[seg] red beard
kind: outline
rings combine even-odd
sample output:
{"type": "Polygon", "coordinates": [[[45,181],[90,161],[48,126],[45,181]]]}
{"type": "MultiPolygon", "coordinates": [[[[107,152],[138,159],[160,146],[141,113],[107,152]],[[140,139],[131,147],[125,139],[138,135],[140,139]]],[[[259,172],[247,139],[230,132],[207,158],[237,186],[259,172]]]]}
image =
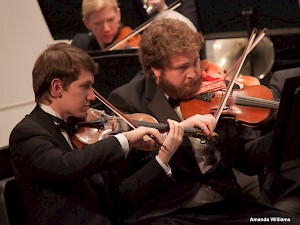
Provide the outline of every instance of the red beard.
{"type": "Polygon", "coordinates": [[[190,79],[189,79],[188,83],[186,83],[180,87],[176,87],[167,80],[166,80],[164,75],[162,75],[159,84],[160,88],[163,90],[165,94],[174,99],[185,100],[193,97],[195,94],[199,89],[202,83],[202,77],[200,76],[199,78],[195,79],[196,78],[190,79]]]}

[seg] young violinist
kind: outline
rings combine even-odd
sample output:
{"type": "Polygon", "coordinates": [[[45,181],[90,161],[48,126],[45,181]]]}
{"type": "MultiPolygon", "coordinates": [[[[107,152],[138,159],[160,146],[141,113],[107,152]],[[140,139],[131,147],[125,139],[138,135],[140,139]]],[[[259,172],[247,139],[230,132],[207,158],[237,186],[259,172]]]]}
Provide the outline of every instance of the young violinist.
{"type": "MultiPolygon", "coordinates": [[[[72,45],[74,45],[86,51],[100,50],[104,50],[114,42],[121,39],[131,33],[131,28],[127,27],[123,27],[121,20],[121,13],[117,0],[82,0],[82,20],[89,33],[80,33],[75,35],[72,41],[72,45]]],[[[130,41],[119,47],[122,48],[136,48],[140,37],[138,34],[130,39],[130,41]]],[[[155,1],[149,1],[149,4],[152,4],[158,11],[162,11],[168,8],[164,0],[159,0],[155,1]]]]}
{"type": "Polygon", "coordinates": [[[264,220],[264,224],[275,223],[268,220],[272,217],[288,218],[291,224],[298,224],[300,220],[295,216],[263,206],[252,199],[245,199],[243,195],[232,170],[236,168],[245,173],[251,175],[263,172],[271,143],[272,133],[258,139],[253,130],[247,127],[238,125],[235,119],[221,118],[217,123],[215,118],[212,114],[202,115],[196,114],[188,118],[182,118],[179,102],[193,97],[201,85],[202,81],[202,75],[200,65],[199,51],[203,44],[203,36],[199,33],[192,30],[183,22],[169,18],[154,21],[143,32],[139,46],[139,56],[144,72],[136,77],[128,83],[114,90],[109,96],[109,101],[119,109],[128,113],[142,112],[153,116],[161,123],[165,123],[169,119],[177,120],[182,126],[191,128],[196,127],[200,128],[208,135],[214,131],[219,134],[219,141],[215,143],[210,141],[204,142],[197,138],[185,136],[183,141],[178,150],[172,155],[164,166],[159,165],[155,159],[155,154],[139,154],[133,151],[126,161],[126,172],[117,168],[106,173],[103,177],[109,188],[112,205],[113,215],[128,223],[137,224],[183,224],[187,225],[210,224],[248,224],[255,220],[264,220]]]}
{"type": "MultiPolygon", "coordinates": [[[[157,144],[164,146],[164,152],[174,152],[182,141],[183,129],[176,121],[168,121],[170,131],[166,139],[162,140],[160,132],[154,128],[142,127],[129,131],[110,136],[93,144],[87,145],[80,149],[76,148],[70,141],[72,135],[67,132],[67,121],[71,118],[84,119],[87,115],[87,111],[95,97],[92,87],[94,75],[97,71],[97,65],[86,52],[74,46],[63,43],[58,43],[48,47],[38,58],[34,66],[32,74],[33,80],[33,88],[37,105],[30,114],[26,115],[24,119],[16,125],[10,135],[9,144],[13,170],[17,184],[24,202],[27,214],[27,224],[51,224],[80,225],[87,224],[107,225],[111,224],[104,212],[107,209],[104,190],[96,175],[100,172],[115,165],[130,152],[130,147],[141,147],[149,151],[157,144]],[[94,173],[94,179],[90,179],[94,173]],[[96,188],[94,192],[92,186],[96,188]]],[[[160,158],[164,160],[165,154],[160,154],[160,158]]]]}

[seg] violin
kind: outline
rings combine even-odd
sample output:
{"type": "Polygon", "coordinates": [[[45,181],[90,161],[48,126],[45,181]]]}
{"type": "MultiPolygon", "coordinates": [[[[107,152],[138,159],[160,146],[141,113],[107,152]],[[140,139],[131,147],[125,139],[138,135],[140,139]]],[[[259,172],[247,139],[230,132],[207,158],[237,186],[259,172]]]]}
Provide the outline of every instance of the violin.
{"type": "MultiPolygon", "coordinates": [[[[273,100],[273,96],[271,91],[266,87],[262,85],[254,85],[252,86],[246,86],[242,89],[236,89],[232,91],[230,95],[222,112],[222,116],[233,116],[239,122],[252,127],[258,127],[263,125],[270,119],[272,114],[272,110],[279,108],[279,102],[273,100]]],[[[211,92],[203,94],[196,96],[192,99],[180,102],[180,106],[183,117],[185,119],[192,116],[196,114],[211,114],[215,115],[217,110],[224,95],[224,91],[220,90],[222,91],[211,92]]]]}
{"type": "MultiPolygon", "coordinates": [[[[79,149],[83,147],[88,144],[92,144],[108,137],[111,135],[131,130],[132,129],[121,117],[107,115],[105,112],[90,108],[87,112],[87,116],[84,121],[77,123],[75,130],[71,139],[74,145],[79,149]]],[[[136,113],[132,114],[126,115],[132,121],[139,126],[144,126],[158,129],[161,132],[166,132],[170,129],[167,124],[158,123],[156,119],[148,114],[140,113],[136,113]]],[[[212,141],[216,142],[218,137],[216,133],[212,133],[211,135],[207,136],[202,130],[195,128],[184,128],[184,135],[193,137],[200,138],[202,142],[212,141]]]]}
{"type": "MultiPolygon", "coordinates": [[[[227,74],[225,70],[220,67],[216,64],[208,61],[209,60],[202,60],[201,63],[202,73],[202,77],[203,81],[201,86],[199,90],[198,89],[198,94],[202,94],[202,93],[220,90],[226,88],[226,82],[224,81],[230,81],[231,77],[227,74]]],[[[260,85],[260,81],[255,77],[247,75],[244,75],[240,74],[235,82],[240,88],[241,89],[246,86],[259,85],[260,85]]]]}
{"type": "MultiPolygon", "coordinates": [[[[136,34],[127,39],[121,43],[116,47],[114,49],[118,50],[121,49],[125,49],[127,47],[134,48],[138,48],[139,40],[140,42],[141,36],[138,34],[136,34]]],[[[133,32],[133,31],[130,27],[126,26],[120,30],[120,31],[115,41],[118,42],[122,40],[133,32]]]]}
{"type": "MultiPolygon", "coordinates": [[[[128,27],[125,27],[124,31],[120,33],[120,34],[117,38],[111,45],[104,49],[105,50],[109,50],[124,49],[125,46],[131,46],[137,48],[140,38],[139,32],[140,34],[145,28],[149,26],[152,21],[157,17],[157,15],[153,17],[152,17],[147,21],[142,24],[135,29],[134,30],[130,30],[132,29],[128,27]]],[[[166,10],[174,10],[180,6],[181,5],[181,1],[180,0],[176,0],[176,1],[169,5],[168,9],[166,10]]]]}
{"type": "Polygon", "coordinates": [[[273,96],[270,90],[261,85],[247,86],[239,90],[240,95],[235,94],[238,92],[233,89],[235,82],[236,82],[243,64],[247,56],[255,46],[265,35],[267,29],[263,29],[256,39],[256,35],[257,29],[255,27],[241,56],[235,64],[229,71],[234,71],[234,75],[230,79],[228,86],[225,85],[226,89],[221,90],[224,87],[214,87],[210,89],[214,91],[209,93],[206,89],[202,94],[204,95],[198,95],[200,100],[196,100],[194,99],[181,102],[180,106],[183,117],[185,119],[196,114],[213,114],[218,122],[221,115],[227,115],[231,118],[235,118],[239,122],[243,123],[250,126],[259,126],[265,124],[271,116],[272,109],[277,108],[279,104],[271,100],[273,96]],[[251,87],[256,89],[251,92],[252,96],[248,93],[251,87]],[[257,88],[258,87],[263,89],[261,93],[257,88]],[[247,98],[242,98],[242,96],[247,96],[247,98]],[[275,106],[270,106],[273,102],[275,106]],[[266,104],[261,103],[270,103],[270,105],[266,104]],[[217,89],[223,91],[215,91],[217,89]]]}
{"type": "MultiPolygon", "coordinates": [[[[101,111],[94,109],[89,109],[86,116],[85,121],[79,122],[76,125],[71,139],[73,143],[77,148],[81,148],[87,144],[92,144],[103,139],[108,137],[109,135],[127,131],[130,129],[135,129],[139,126],[144,126],[148,127],[155,128],[161,131],[168,131],[169,129],[168,124],[163,124],[157,123],[156,119],[149,115],[141,113],[137,113],[129,115],[125,115],[115,107],[94,89],[93,90],[96,98],[100,101],[118,116],[110,116],[101,111]]],[[[202,130],[195,128],[184,128],[184,134],[187,135],[198,138],[205,139],[205,143],[207,141],[218,142],[218,134],[213,131],[210,135],[206,135],[202,130]]],[[[152,136],[149,137],[152,138],[156,141],[152,136]]]]}

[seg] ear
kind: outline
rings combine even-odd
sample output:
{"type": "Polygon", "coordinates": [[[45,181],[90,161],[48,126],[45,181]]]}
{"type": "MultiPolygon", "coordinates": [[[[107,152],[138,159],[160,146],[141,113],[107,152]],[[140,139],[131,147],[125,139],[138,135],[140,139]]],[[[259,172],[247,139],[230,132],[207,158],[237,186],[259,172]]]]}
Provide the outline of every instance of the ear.
{"type": "Polygon", "coordinates": [[[88,31],[89,30],[90,32],[91,28],[89,22],[84,16],[82,19],[82,20],[84,24],[88,31]]]}
{"type": "Polygon", "coordinates": [[[62,97],[63,89],[62,83],[61,83],[60,79],[56,78],[52,80],[51,85],[51,89],[50,91],[53,96],[57,98],[57,97],[60,98],[62,97]]]}
{"type": "Polygon", "coordinates": [[[159,69],[152,67],[151,68],[152,72],[153,72],[156,79],[157,80],[161,79],[160,78],[161,73],[160,69],[159,69]]]}
{"type": "Polygon", "coordinates": [[[119,24],[121,20],[121,12],[119,6],[117,9],[117,14],[119,22],[118,20],[119,24]]]}

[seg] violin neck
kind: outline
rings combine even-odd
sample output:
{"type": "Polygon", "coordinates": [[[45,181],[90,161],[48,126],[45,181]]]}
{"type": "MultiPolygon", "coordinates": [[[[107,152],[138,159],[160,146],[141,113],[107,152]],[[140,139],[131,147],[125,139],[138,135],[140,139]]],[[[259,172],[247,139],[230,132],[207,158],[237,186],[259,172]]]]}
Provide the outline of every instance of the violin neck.
{"type": "MultiPolygon", "coordinates": [[[[138,126],[142,126],[149,127],[157,129],[161,132],[167,132],[169,129],[169,125],[167,124],[160,123],[156,123],[144,121],[141,121],[137,120],[139,121],[134,120],[134,121],[138,126]]],[[[185,126],[184,131],[184,133],[192,133],[196,131],[196,129],[194,128],[186,128],[185,126]]]]}
{"type": "MultiPolygon", "coordinates": [[[[134,120],[135,123],[140,126],[144,126],[153,128],[157,129],[161,132],[165,132],[169,131],[169,126],[168,124],[158,123],[149,122],[141,121],[136,121],[134,120]]],[[[186,127],[184,127],[184,134],[185,136],[199,138],[206,141],[207,138],[203,131],[201,129],[186,127]]]]}

